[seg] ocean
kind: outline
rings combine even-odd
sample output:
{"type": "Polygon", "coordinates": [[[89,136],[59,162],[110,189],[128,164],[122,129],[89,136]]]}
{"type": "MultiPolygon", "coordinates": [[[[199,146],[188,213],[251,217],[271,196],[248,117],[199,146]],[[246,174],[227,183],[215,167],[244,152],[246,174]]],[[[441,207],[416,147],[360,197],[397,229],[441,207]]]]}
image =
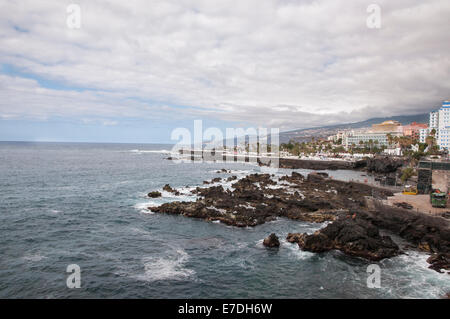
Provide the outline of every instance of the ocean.
{"type": "MultiPolygon", "coordinates": [[[[283,240],[289,232],[312,232],[326,225],[280,219],[252,228],[237,228],[196,219],[151,213],[146,207],[176,200],[196,200],[187,191],[214,177],[242,176],[260,171],[259,167],[243,163],[175,163],[167,159],[171,145],[131,144],[48,143],[18,143],[1,142],[0,147],[0,298],[439,298],[450,291],[450,276],[427,269],[426,254],[408,250],[404,255],[377,262],[381,269],[381,288],[367,288],[367,267],[372,262],[347,256],[337,251],[320,254],[300,251],[298,246],[282,240],[280,249],[266,249],[261,243],[273,231],[283,240]],[[81,288],[68,288],[66,282],[68,276],[67,265],[77,264],[81,271],[81,288]],[[176,197],[164,191],[162,198],[150,199],[145,196],[148,192],[161,189],[167,183],[186,193],[176,197]],[[221,168],[232,170],[230,174],[216,173],[221,168]]],[[[337,171],[328,173],[339,179],[368,179],[361,172],[337,171]]],[[[283,175],[292,171],[280,169],[277,173],[283,175]]]]}

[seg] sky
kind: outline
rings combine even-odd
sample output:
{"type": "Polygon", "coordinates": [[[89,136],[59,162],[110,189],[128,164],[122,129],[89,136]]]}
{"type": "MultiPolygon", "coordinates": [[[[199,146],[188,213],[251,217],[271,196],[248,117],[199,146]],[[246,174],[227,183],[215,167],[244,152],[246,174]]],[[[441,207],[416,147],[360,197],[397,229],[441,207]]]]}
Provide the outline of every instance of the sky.
{"type": "Polygon", "coordinates": [[[263,127],[287,130],[359,121],[374,117],[425,113],[438,108],[443,100],[450,100],[450,0],[347,1],[343,0],[175,0],[140,0],[114,1],[74,0],[80,9],[80,28],[73,28],[73,11],[67,9],[72,1],[22,0],[0,0],[0,140],[108,142],[172,143],[171,132],[180,126],[193,130],[193,120],[203,120],[203,127],[217,127],[225,132],[228,127],[263,127]],[[369,28],[366,21],[374,12],[366,9],[374,2],[380,9],[380,28],[369,28]]]}

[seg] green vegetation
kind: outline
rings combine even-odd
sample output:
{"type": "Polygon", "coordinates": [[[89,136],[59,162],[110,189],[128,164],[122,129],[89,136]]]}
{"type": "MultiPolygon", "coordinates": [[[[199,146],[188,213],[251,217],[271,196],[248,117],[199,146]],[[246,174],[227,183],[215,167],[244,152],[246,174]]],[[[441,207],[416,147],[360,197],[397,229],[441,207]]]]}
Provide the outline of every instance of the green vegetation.
{"type": "Polygon", "coordinates": [[[416,174],[415,171],[413,167],[408,167],[402,170],[402,172],[401,179],[403,183],[413,176],[417,175],[416,174]]]}

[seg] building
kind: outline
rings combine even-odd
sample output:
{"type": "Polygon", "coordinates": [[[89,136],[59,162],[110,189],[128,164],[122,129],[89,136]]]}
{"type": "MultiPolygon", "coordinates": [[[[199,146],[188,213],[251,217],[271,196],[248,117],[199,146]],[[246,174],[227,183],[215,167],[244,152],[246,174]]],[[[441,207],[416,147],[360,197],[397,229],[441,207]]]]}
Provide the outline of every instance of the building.
{"type": "Polygon", "coordinates": [[[437,139],[437,144],[439,145],[440,149],[449,149],[450,147],[450,102],[448,101],[444,101],[441,107],[438,111],[438,126],[437,130],[438,134],[437,139]]]}
{"type": "Polygon", "coordinates": [[[327,140],[330,141],[336,142],[340,139],[342,140],[342,144],[345,138],[349,133],[348,131],[338,131],[337,134],[329,136],[328,136],[327,140]]]}
{"type": "Polygon", "coordinates": [[[392,156],[402,156],[403,154],[401,147],[387,147],[383,152],[384,154],[392,156]]]}
{"type": "Polygon", "coordinates": [[[366,132],[362,133],[354,133],[345,137],[344,144],[346,148],[350,147],[353,145],[356,147],[364,146],[365,143],[370,143],[371,140],[375,146],[389,146],[388,139],[388,135],[386,134],[390,134],[393,136],[402,136],[402,132],[390,132],[386,133],[382,132],[366,132]]]}
{"type": "Polygon", "coordinates": [[[370,129],[371,132],[380,133],[394,133],[401,132],[403,131],[401,123],[397,121],[392,120],[388,120],[378,124],[373,124],[371,130],[370,129]]]}
{"type": "Polygon", "coordinates": [[[429,127],[431,129],[437,129],[439,124],[439,112],[437,111],[432,111],[434,112],[430,112],[429,127]]]}
{"type": "Polygon", "coordinates": [[[431,130],[430,128],[426,128],[424,129],[420,129],[419,132],[419,142],[422,143],[426,143],[426,139],[430,134],[431,130]]]}
{"type": "Polygon", "coordinates": [[[423,129],[427,129],[429,125],[415,122],[413,122],[411,124],[403,126],[403,135],[406,136],[412,137],[412,139],[420,140],[420,130],[423,129]]]}

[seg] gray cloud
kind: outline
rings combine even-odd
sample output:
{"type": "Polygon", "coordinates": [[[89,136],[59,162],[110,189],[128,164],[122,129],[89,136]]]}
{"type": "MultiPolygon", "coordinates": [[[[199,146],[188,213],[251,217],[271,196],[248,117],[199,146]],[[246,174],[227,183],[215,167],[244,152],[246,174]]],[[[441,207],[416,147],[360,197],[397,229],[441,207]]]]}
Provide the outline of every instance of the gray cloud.
{"type": "Polygon", "coordinates": [[[377,1],[382,10],[382,29],[366,28],[366,8],[372,1],[259,1],[255,0],[235,1],[137,1],[80,1],[82,26],[78,31],[66,27],[66,3],[58,1],[14,1],[0,0],[0,63],[19,67],[23,72],[72,87],[90,89],[76,90],[41,87],[37,81],[10,74],[0,76],[0,117],[23,117],[80,116],[121,117],[202,116],[290,129],[362,120],[370,117],[420,113],[436,108],[441,100],[450,98],[450,51],[449,30],[450,2],[445,0],[421,0],[377,1]]]}

